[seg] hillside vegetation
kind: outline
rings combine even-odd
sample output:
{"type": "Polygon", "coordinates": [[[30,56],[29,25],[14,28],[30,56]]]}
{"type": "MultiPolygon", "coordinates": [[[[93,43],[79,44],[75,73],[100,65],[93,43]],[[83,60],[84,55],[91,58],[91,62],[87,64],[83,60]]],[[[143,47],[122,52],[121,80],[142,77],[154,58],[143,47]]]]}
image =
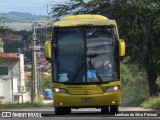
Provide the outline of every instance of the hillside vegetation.
{"type": "Polygon", "coordinates": [[[18,22],[27,21],[32,21],[43,20],[47,19],[47,16],[43,15],[33,15],[29,13],[15,12],[11,12],[7,13],[0,13],[0,17],[1,16],[5,19],[1,19],[1,21],[10,22],[15,22],[20,21],[18,22]]]}

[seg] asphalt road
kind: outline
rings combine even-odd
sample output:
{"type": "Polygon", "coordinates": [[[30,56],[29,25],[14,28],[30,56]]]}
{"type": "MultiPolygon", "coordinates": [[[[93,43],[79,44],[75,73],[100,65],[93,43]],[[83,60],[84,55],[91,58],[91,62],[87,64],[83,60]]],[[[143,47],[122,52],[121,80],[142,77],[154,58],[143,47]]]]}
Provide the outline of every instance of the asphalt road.
{"type": "Polygon", "coordinates": [[[119,110],[120,111],[118,114],[110,115],[105,115],[100,113],[100,109],[89,108],[77,109],[72,109],[72,113],[69,115],[55,115],[54,110],[54,108],[50,107],[46,107],[48,108],[32,108],[14,109],[0,109],[0,120],[3,119],[1,120],[52,120],[50,119],[57,120],[160,120],[160,111],[154,111],[149,109],[145,109],[138,107],[120,107],[119,110]],[[8,113],[13,117],[6,117],[5,114],[6,116],[6,111],[8,116],[8,113]],[[2,113],[3,115],[4,117],[2,119],[2,113]]]}

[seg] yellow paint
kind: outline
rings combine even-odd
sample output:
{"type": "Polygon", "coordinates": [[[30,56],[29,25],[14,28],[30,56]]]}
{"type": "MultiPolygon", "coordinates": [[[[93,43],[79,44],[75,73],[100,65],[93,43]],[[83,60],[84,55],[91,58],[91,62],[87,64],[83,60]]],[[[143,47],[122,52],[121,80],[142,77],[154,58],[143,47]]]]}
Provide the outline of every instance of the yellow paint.
{"type": "MultiPolygon", "coordinates": [[[[57,107],[67,107],[65,106],[72,107],[85,107],[92,106],[119,105],[121,104],[121,90],[119,90],[111,92],[104,92],[104,88],[108,87],[121,85],[121,80],[118,81],[112,82],[111,82],[107,84],[103,84],[85,85],[66,85],[58,83],[53,83],[53,88],[63,88],[67,90],[68,92],[68,94],[60,93],[53,93],[54,102],[54,106],[57,107]],[[91,101],[84,102],[82,99],[82,98],[91,99],[91,101]]],[[[115,26],[118,40],[120,41],[119,48],[119,54],[120,56],[124,56],[125,54],[125,44],[123,40],[121,39],[119,40],[119,36],[116,22],[115,20],[111,20],[106,17],[99,15],[93,15],[88,14],[84,15],[76,15],[70,16],[63,18],[59,21],[54,23],[53,25],[53,29],[55,27],[66,27],[85,26],[115,26]]],[[[45,45],[45,57],[51,59],[51,42],[46,42],[45,45]]]]}
{"type": "Polygon", "coordinates": [[[116,26],[116,24],[115,20],[110,20],[106,17],[99,15],[90,15],[86,14],[88,15],[77,15],[66,17],[57,22],[56,21],[53,25],[53,27],[66,27],[81,26],[87,25],[90,26],[94,26],[92,25],[97,26],[102,26],[107,25],[112,26],[116,26]]]}
{"type": "Polygon", "coordinates": [[[121,56],[121,57],[125,56],[125,43],[123,39],[120,39],[119,48],[119,56],[121,56]]]}
{"type": "Polygon", "coordinates": [[[55,93],[54,91],[54,105],[55,107],[59,107],[62,106],[58,103],[63,103],[64,108],[65,107],[67,106],[74,107],[82,107],[95,106],[112,105],[113,105],[113,100],[114,101],[117,101],[114,104],[115,105],[120,105],[121,101],[121,92],[120,90],[112,92],[105,92],[104,93],[103,88],[111,86],[115,86],[120,85],[120,81],[114,81],[116,82],[111,82],[107,84],[103,84],[99,85],[95,84],[96,85],[66,85],[58,83],[53,83],[54,88],[62,88],[67,89],[69,93],[67,94],[59,93],[55,93]],[[86,102],[82,102],[82,98],[92,98],[93,100],[94,101],[86,102]]]}
{"type": "Polygon", "coordinates": [[[44,53],[47,60],[50,60],[51,58],[51,41],[46,41],[44,47],[44,53]]]}

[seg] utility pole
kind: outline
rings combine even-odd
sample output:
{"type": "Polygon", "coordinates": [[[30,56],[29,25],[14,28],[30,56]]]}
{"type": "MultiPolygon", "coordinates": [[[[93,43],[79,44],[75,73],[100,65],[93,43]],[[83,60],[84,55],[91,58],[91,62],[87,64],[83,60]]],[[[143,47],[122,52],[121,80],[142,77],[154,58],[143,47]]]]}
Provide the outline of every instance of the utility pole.
{"type": "Polygon", "coordinates": [[[32,36],[31,45],[32,60],[31,61],[32,66],[31,75],[32,76],[31,83],[31,102],[33,103],[35,101],[39,101],[40,99],[41,90],[40,89],[41,83],[40,79],[41,81],[41,76],[40,71],[41,71],[40,69],[42,68],[38,68],[36,63],[37,61],[36,51],[40,51],[42,47],[42,45],[43,41],[42,43],[43,36],[42,38],[43,32],[42,26],[40,27],[35,27],[34,25],[34,31],[32,36]],[[40,35],[40,42],[41,43],[37,44],[38,41],[36,36],[37,36],[36,32],[36,28],[41,28],[40,35]],[[39,70],[39,74],[38,72],[39,70]]]}
{"type": "Polygon", "coordinates": [[[34,27],[34,31],[31,43],[31,45],[32,49],[31,47],[32,53],[32,76],[31,91],[31,102],[38,101],[38,90],[37,77],[36,62],[36,48],[35,50],[36,44],[36,34],[35,29],[34,27]]]}

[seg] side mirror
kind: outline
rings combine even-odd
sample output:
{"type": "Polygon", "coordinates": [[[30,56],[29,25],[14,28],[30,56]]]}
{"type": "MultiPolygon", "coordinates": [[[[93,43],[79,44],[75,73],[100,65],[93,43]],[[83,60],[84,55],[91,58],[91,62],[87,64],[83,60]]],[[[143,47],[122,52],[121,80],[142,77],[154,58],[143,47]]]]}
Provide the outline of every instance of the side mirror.
{"type": "Polygon", "coordinates": [[[51,58],[51,41],[46,41],[44,47],[44,53],[46,60],[49,60],[50,62],[51,58]]]}
{"type": "Polygon", "coordinates": [[[119,54],[120,60],[124,60],[123,59],[125,55],[125,41],[122,39],[120,39],[119,42],[119,54]]]}

